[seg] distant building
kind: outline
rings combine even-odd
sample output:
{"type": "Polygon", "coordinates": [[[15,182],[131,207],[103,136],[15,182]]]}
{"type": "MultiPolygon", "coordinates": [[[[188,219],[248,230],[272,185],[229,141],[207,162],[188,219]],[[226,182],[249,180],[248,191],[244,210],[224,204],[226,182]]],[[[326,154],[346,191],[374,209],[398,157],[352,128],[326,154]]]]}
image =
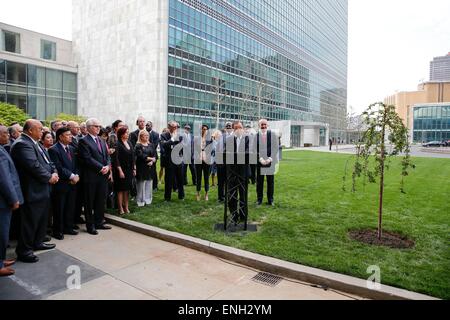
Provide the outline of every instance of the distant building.
{"type": "Polygon", "coordinates": [[[2,23],[0,23],[0,102],[6,102],[17,106],[38,120],[44,120],[61,113],[77,114],[77,70],[72,61],[72,45],[71,41],[64,40],[2,23]]]}
{"type": "Polygon", "coordinates": [[[430,64],[430,81],[450,81],[450,53],[449,53],[445,56],[439,57],[435,57],[433,61],[430,64]]]}
{"type": "Polygon", "coordinates": [[[417,91],[405,92],[399,92],[384,99],[385,104],[397,106],[396,107],[397,112],[402,119],[410,131],[412,127],[413,116],[412,111],[412,107],[418,104],[439,103],[450,102],[450,82],[426,82],[419,85],[417,91]]]}
{"type": "Polygon", "coordinates": [[[417,104],[412,107],[412,135],[411,135],[413,142],[421,143],[425,143],[433,141],[446,141],[450,140],[450,102],[446,103],[417,104]]]}

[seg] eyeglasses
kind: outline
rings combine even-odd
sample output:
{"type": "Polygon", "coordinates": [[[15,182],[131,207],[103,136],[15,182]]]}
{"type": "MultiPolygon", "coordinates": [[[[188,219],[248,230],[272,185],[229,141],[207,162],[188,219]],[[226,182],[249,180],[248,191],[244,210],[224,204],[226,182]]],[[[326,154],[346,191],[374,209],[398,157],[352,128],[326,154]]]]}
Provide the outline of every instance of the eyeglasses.
{"type": "Polygon", "coordinates": [[[97,128],[101,128],[101,126],[99,125],[91,125],[91,127],[97,128]]]}

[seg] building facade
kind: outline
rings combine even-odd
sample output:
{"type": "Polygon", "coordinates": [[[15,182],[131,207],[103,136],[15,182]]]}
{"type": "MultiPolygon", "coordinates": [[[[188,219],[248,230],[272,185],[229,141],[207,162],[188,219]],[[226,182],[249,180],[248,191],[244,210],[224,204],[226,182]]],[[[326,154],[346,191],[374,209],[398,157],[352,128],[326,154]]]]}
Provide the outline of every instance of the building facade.
{"type": "Polygon", "coordinates": [[[412,109],[413,118],[412,137],[413,142],[420,143],[425,143],[433,141],[450,141],[450,101],[449,103],[419,104],[413,106],[412,109]]]}
{"type": "Polygon", "coordinates": [[[439,57],[435,57],[433,61],[430,64],[430,81],[437,81],[450,82],[450,53],[449,53],[445,56],[439,57]]]}
{"type": "Polygon", "coordinates": [[[40,120],[45,120],[61,113],[77,114],[77,69],[72,62],[72,42],[1,23],[0,23],[0,101],[16,105],[34,118],[40,120]]]}
{"type": "Polygon", "coordinates": [[[403,92],[399,92],[384,99],[385,104],[394,105],[398,114],[402,119],[409,130],[412,130],[413,120],[413,116],[412,107],[418,104],[439,103],[450,102],[450,82],[427,82],[419,85],[417,91],[403,92]]]}
{"type": "Polygon", "coordinates": [[[273,121],[293,121],[314,124],[314,130],[323,136],[344,136],[346,127],[348,10],[347,0],[331,1],[207,0],[163,0],[131,1],[127,0],[105,1],[73,0],[73,44],[75,61],[79,69],[79,114],[98,116],[108,124],[118,117],[131,125],[139,114],[153,120],[157,128],[164,128],[168,120],[177,120],[183,124],[201,121],[215,127],[228,120],[240,120],[251,122],[263,117],[273,121]]]}

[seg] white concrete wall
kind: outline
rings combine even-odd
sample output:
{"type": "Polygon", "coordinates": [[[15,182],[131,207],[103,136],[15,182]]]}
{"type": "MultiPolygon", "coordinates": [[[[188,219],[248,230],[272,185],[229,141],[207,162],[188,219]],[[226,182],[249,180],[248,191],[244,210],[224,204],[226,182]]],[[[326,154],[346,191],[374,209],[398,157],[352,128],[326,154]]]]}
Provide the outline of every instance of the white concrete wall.
{"type": "Polygon", "coordinates": [[[302,141],[303,139],[302,145],[307,144],[312,144],[314,148],[315,147],[319,147],[320,145],[320,128],[302,128],[302,141]]]}
{"type": "Polygon", "coordinates": [[[105,126],[117,119],[122,119],[134,130],[136,118],[141,114],[148,120],[152,120],[156,129],[160,130],[166,126],[167,119],[168,81],[168,0],[73,0],[73,42],[74,60],[78,67],[78,110],[81,115],[98,118],[105,126]]]}
{"type": "Polygon", "coordinates": [[[0,22],[0,30],[4,30],[20,34],[20,45],[21,51],[19,54],[7,52],[0,49],[0,58],[23,63],[28,63],[45,67],[57,69],[62,69],[66,67],[73,67],[72,42],[70,41],[58,38],[17,27],[6,24],[0,22]],[[56,61],[41,59],[41,40],[47,40],[56,43],[56,61]]]}

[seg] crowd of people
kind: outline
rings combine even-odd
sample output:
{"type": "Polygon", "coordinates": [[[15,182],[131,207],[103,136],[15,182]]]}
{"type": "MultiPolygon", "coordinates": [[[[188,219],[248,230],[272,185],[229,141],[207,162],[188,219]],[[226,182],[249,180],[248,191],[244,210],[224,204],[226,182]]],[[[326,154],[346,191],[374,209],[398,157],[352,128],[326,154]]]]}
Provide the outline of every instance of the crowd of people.
{"type": "MultiPolygon", "coordinates": [[[[110,126],[104,128],[98,119],[90,119],[82,124],[72,121],[53,121],[47,129],[40,121],[29,119],[22,128],[19,123],[7,127],[0,124],[0,276],[9,276],[14,274],[13,266],[16,260],[6,260],[6,252],[10,239],[16,239],[18,243],[16,248],[17,260],[27,263],[34,263],[40,261],[34,252],[54,249],[57,245],[49,243],[52,237],[57,240],[63,240],[65,235],[77,236],[81,225],[85,224],[87,233],[94,236],[101,230],[112,229],[106,223],[104,215],[105,207],[116,208],[120,216],[129,214],[130,198],[134,198],[138,207],[150,206],[153,201],[153,193],[164,184],[164,201],[171,201],[173,193],[177,193],[179,200],[185,200],[185,188],[188,184],[188,169],[197,192],[196,201],[209,201],[211,182],[213,187],[217,186],[218,202],[226,201],[226,186],[230,190],[236,182],[230,172],[252,184],[256,184],[258,205],[263,203],[265,177],[267,177],[267,200],[269,205],[274,205],[274,174],[264,170],[278,162],[280,155],[272,155],[271,143],[277,139],[268,128],[268,120],[259,121],[259,132],[249,126],[244,129],[241,122],[228,122],[222,130],[212,130],[206,125],[201,126],[201,135],[193,136],[191,126],[185,125],[183,133],[178,122],[171,121],[161,134],[155,131],[152,123],[141,116],[136,121],[137,130],[131,132],[123,121],[117,120],[110,126]],[[243,161],[238,160],[240,152],[245,156],[243,161]],[[255,156],[256,161],[250,161],[251,154],[255,156]],[[178,161],[174,153],[183,160],[178,161]],[[156,170],[160,161],[160,172],[156,170]]],[[[237,189],[236,196],[229,197],[229,208],[236,209],[243,204],[243,190],[237,189]]]]}

